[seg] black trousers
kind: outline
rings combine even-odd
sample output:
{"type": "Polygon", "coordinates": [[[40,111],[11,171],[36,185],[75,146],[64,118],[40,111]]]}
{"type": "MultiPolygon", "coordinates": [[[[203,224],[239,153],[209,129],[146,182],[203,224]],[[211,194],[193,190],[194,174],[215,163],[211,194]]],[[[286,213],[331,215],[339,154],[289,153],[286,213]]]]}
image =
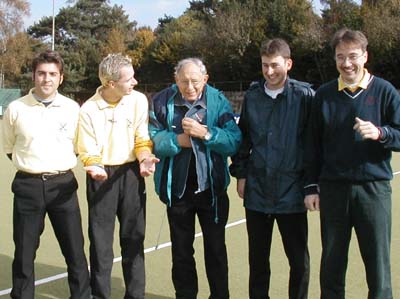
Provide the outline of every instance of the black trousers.
{"type": "Polygon", "coordinates": [[[11,294],[11,298],[26,299],[34,299],[34,262],[40,241],[40,237],[45,227],[45,216],[48,215],[68,268],[68,280],[71,298],[90,298],[89,274],[88,267],[84,251],[84,240],[82,231],[80,210],[76,192],[78,185],[73,173],[70,171],[64,174],[51,177],[44,180],[40,177],[17,172],[12,184],[12,190],[14,194],[14,201],[13,224],[14,230],[13,235],[15,246],[14,260],[12,266],[13,285],[11,294]]]}
{"type": "Polygon", "coordinates": [[[203,233],[204,253],[206,272],[210,290],[210,299],[225,299],[229,298],[228,282],[228,269],[227,254],[225,242],[225,226],[227,222],[229,209],[229,200],[226,192],[218,196],[217,203],[217,209],[212,204],[212,198],[210,190],[195,194],[193,192],[187,191],[181,199],[173,199],[172,206],[167,208],[167,212],[169,223],[172,246],[172,278],[176,293],[176,298],[185,299],[193,299],[197,297],[198,289],[198,281],[194,256],[194,250],[193,245],[195,234],[195,216],[197,215],[203,233]],[[218,214],[218,222],[215,221],[216,210],[218,214]]]}
{"type": "Polygon", "coordinates": [[[109,178],[103,182],[94,180],[87,175],[87,194],[89,209],[90,260],[92,296],[96,299],[109,299],[111,295],[111,274],[114,256],[113,249],[113,241],[116,216],[120,224],[119,234],[122,259],[122,268],[126,290],[124,299],[144,299],[145,289],[144,248],[145,224],[145,203],[146,199],[144,179],[140,176],[138,163],[134,162],[118,166],[105,166],[109,178]]]}
{"type": "Polygon", "coordinates": [[[276,220],[282,238],[284,249],[290,265],[290,274],[288,292],[289,299],[303,299],[307,298],[310,272],[309,259],[309,253],[307,244],[308,238],[308,231],[307,216],[306,212],[293,214],[268,214],[246,209],[246,222],[248,235],[250,276],[249,279],[249,295],[250,299],[262,299],[269,298],[270,276],[271,276],[270,263],[270,253],[272,240],[273,226],[276,220]]]}
{"type": "Polygon", "coordinates": [[[322,253],[320,277],[321,289],[321,299],[345,299],[345,281],[348,259],[348,251],[353,227],[357,238],[362,259],[364,263],[369,291],[368,299],[392,299],[390,256],[391,230],[391,187],[389,181],[375,181],[357,184],[341,182],[326,182],[320,183],[320,210],[322,245],[322,253]]]}

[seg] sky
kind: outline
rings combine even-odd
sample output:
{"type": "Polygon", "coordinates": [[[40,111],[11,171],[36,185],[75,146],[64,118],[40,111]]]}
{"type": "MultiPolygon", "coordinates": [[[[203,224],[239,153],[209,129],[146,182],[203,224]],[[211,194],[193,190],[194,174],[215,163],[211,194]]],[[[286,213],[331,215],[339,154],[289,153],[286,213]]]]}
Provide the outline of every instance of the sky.
{"type": "MultiPolygon", "coordinates": [[[[138,22],[138,27],[145,26],[149,26],[153,29],[157,26],[159,17],[160,19],[166,15],[176,17],[180,16],[189,6],[189,0],[112,0],[108,2],[112,6],[116,4],[118,5],[122,5],[126,13],[130,16],[130,20],[138,22]]],[[[24,18],[24,24],[25,28],[30,26],[45,16],[52,16],[53,0],[29,0],[31,7],[31,16],[24,18]]],[[[66,0],[54,0],[55,14],[56,15],[61,7],[68,5],[66,0]]],[[[320,0],[312,0],[313,5],[315,10],[318,11],[321,9],[320,0]]],[[[355,0],[356,3],[360,3],[362,0],[355,0]]]]}
{"type": "MultiPolygon", "coordinates": [[[[163,17],[166,15],[176,17],[180,16],[189,6],[189,0],[112,0],[108,2],[111,6],[118,5],[122,5],[126,13],[130,16],[130,20],[138,22],[138,26],[149,26],[154,29],[158,23],[158,19],[163,17]]],[[[34,22],[38,22],[43,16],[52,16],[53,10],[53,0],[29,0],[30,4],[31,16],[24,18],[24,25],[26,28],[34,24],[34,22]]],[[[67,0],[54,0],[55,16],[61,7],[67,6],[71,4],[66,4],[67,0]]]]}

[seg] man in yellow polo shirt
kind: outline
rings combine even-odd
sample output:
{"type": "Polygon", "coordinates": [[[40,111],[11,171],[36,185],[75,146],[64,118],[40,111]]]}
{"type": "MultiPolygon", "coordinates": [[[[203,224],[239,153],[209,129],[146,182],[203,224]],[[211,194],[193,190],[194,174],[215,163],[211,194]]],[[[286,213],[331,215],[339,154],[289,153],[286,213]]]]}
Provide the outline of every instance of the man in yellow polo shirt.
{"type": "Polygon", "coordinates": [[[102,86],[97,89],[96,94],[87,101],[81,108],[79,123],[77,146],[79,154],[87,172],[87,196],[89,208],[89,228],[91,277],[92,295],[94,299],[109,299],[111,295],[111,274],[113,259],[113,240],[116,216],[120,223],[120,241],[122,256],[122,266],[126,290],[124,298],[143,299],[145,287],[144,258],[145,209],[145,185],[143,177],[150,175],[155,171],[155,164],[159,160],[151,154],[152,146],[148,132],[148,105],[147,98],[141,93],[133,90],[137,84],[130,59],[120,54],[109,54],[99,65],[99,76],[102,86]]]}
{"type": "Polygon", "coordinates": [[[34,261],[44,227],[45,214],[48,214],[68,267],[68,280],[71,294],[70,298],[77,299],[90,298],[89,274],[83,247],[84,242],[81,224],[81,218],[77,195],[78,184],[71,169],[76,165],[76,156],[74,152],[74,141],[80,108],[76,102],[56,92],[63,79],[63,60],[57,52],[48,51],[38,55],[33,61],[32,66],[33,79],[35,86],[27,95],[11,103],[5,113],[3,121],[3,144],[5,152],[18,170],[12,184],[12,190],[14,194],[13,229],[15,248],[14,259],[12,267],[13,285],[11,293],[11,298],[26,299],[34,299],[34,261]]]}

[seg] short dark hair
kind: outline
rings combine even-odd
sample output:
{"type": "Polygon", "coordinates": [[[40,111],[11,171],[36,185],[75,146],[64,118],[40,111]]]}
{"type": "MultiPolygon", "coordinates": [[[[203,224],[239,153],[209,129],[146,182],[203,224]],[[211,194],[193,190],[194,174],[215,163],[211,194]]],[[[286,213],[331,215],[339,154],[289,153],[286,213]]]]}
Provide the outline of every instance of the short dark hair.
{"type": "Polygon", "coordinates": [[[56,64],[59,70],[61,76],[63,74],[64,70],[64,62],[62,58],[59,53],[55,51],[47,50],[47,51],[40,53],[33,59],[32,64],[32,70],[33,74],[34,74],[39,64],[48,63],[52,63],[56,64]]]}
{"type": "Polygon", "coordinates": [[[365,52],[367,49],[368,41],[366,37],[361,31],[355,30],[351,30],[347,28],[342,28],[335,33],[331,40],[331,46],[333,50],[336,50],[336,48],[340,43],[344,43],[348,44],[352,43],[356,44],[365,52]]]}
{"type": "Polygon", "coordinates": [[[279,55],[287,59],[291,58],[291,51],[289,46],[287,42],[284,40],[280,38],[276,38],[274,39],[268,40],[262,43],[262,44],[260,48],[260,55],[263,56],[268,56],[279,55]]]}

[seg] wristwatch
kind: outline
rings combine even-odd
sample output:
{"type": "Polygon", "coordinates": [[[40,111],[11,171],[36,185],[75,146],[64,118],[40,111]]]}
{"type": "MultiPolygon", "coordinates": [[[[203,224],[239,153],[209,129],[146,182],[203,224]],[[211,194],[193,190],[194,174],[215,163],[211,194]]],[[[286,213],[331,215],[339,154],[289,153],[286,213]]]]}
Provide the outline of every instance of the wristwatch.
{"type": "Polygon", "coordinates": [[[212,135],[208,130],[207,132],[204,136],[204,139],[205,141],[209,141],[211,139],[212,135]]]}

